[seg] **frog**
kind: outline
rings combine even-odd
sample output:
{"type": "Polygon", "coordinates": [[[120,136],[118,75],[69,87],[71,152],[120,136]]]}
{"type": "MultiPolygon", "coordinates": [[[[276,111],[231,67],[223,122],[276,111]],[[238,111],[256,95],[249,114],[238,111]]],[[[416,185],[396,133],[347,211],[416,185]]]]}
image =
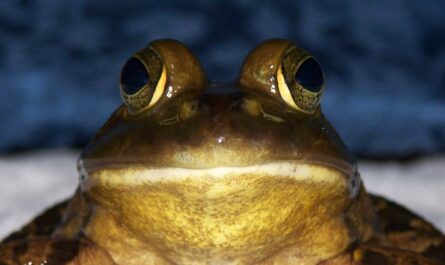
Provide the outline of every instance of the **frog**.
{"type": "Polygon", "coordinates": [[[237,80],[229,83],[217,83],[209,81],[201,63],[191,50],[176,39],[154,40],[133,54],[123,65],[119,81],[119,91],[123,101],[82,152],[78,161],[79,185],[72,198],[51,207],[22,228],[6,237],[0,244],[0,265],[22,264],[154,264],[159,265],[186,264],[242,264],[246,265],[299,264],[310,265],[445,264],[445,236],[425,219],[397,203],[367,192],[359,172],[356,160],[322,112],[320,102],[325,86],[325,76],[317,59],[310,53],[289,40],[272,39],[262,42],[246,56],[237,80]]]}

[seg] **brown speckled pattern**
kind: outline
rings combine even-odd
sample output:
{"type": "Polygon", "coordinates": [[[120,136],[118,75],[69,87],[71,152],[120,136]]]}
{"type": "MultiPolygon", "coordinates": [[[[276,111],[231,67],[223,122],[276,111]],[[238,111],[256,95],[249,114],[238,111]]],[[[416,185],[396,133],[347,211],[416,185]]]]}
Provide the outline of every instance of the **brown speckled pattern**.
{"type": "Polygon", "coordinates": [[[44,237],[25,240],[13,241],[1,245],[0,250],[0,264],[5,265],[22,265],[26,264],[41,265],[96,265],[100,264],[107,265],[114,265],[116,264],[105,251],[96,246],[92,245],[88,240],[80,239],[54,240],[44,237]]]}
{"type": "Polygon", "coordinates": [[[381,242],[398,248],[406,249],[435,259],[438,261],[445,262],[445,236],[428,222],[424,220],[419,216],[413,213],[405,208],[383,198],[376,196],[371,196],[378,214],[381,228],[386,236],[387,242],[381,242]]]}
{"type": "Polygon", "coordinates": [[[385,246],[369,244],[364,244],[351,251],[327,261],[321,263],[318,265],[439,265],[443,263],[425,257],[414,252],[399,249],[385,246]]]}
{"type": "Polygon", "coordinates": [[[53,232],[55,228],[60,222],[63,216],[65,210],[69,202],[65,201],[53,206],[53,207],[34,219],[32,222],[25,226],[21,229],[11,234],[2,241],[2,243],[7,243],[12,241],[16,241],[23,240],[35,237],[43,236],[47,237],[53,232]]]}

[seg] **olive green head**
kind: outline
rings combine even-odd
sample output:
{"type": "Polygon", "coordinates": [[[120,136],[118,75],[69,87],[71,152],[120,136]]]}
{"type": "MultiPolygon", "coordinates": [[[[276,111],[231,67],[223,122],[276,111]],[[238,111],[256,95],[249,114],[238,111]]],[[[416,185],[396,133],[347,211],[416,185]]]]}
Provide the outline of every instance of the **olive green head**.
{"type": "Polygon", "coordinates": [[[353,160],[339,137],[322,113],[319,104],[324,85],[324,76],[317,61],[306,51],[285,40],[270,40],[261,44],[247,56],[238,80],[229,84],[214,84],[207,81],[203,68],[195,56],[179,42],[172,40],[159,40],[151,43],[145,48],[135,53],[124,65],[120,80],[120,89],[124,104],[118,108],[97,134],[82,154],[81,160],[86,169],[120,165],[137,164],[149,167],[207,168],[227,166],[246,166],[281,161],[301,161],[319,163],[349,170],[354,166],[353,160]]]}

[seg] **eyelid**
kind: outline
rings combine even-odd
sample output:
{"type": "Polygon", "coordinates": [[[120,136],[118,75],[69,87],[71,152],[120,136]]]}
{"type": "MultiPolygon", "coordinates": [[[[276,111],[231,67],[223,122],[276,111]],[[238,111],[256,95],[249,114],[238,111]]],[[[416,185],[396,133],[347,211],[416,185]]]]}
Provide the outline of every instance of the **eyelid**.
{"type": "Polygon", "coordinates": [[[277,72],[282,60],[283,55],[288,50],[293,47],[292,43],[286,40],[276,39],[268,40],[260,44],[249,53],[244,61],[239,78],[240,89],[249,93],[260,94],[265,95],[270,98],[277,101],[283,101],[278,91],[277,72]]]}

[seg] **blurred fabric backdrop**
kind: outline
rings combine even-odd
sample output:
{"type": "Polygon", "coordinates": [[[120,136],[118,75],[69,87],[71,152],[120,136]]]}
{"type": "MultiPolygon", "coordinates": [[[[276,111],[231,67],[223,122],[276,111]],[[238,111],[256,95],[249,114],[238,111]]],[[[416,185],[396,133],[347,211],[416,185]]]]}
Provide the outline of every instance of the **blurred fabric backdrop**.
{"type": "Polygon", "coordinates": [[[327,77],[327,87],[322,103],[324,111],[350,148],[361,157],[403,157],[445,151],[445,1],[401,1],[269,1],[247,0],[217,1],[196,0],[182,1],[115,1],[1,0],[0,5],[0,125],[0,153],[44,147],[83,146],[120,103],[117,81],[121,65],[134,51],[144,46],[148,41],[161,38],[175,38],[185,43],[196,52],[212,80],[224,82],[234,80],[248,51],[263,40],[274,37],[290,39],[313,53],[321,62],[327,77]]]}

